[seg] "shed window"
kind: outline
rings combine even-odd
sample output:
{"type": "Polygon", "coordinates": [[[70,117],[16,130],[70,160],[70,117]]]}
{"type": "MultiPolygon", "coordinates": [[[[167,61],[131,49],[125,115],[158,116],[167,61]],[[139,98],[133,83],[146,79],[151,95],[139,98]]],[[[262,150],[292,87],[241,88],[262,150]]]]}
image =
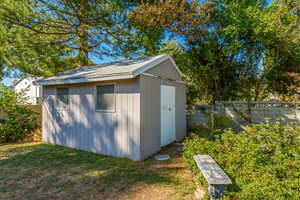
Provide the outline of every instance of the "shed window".
{"type": "Polygon", "coordinates": [[[62,109],[67,109],[69,105],[69,88],[57,88],[56,91],[56,104],[57,108],[62,109]]]}
{"type": "Polygon", "coordinates": [[[96,110],[110,111],[114,111],[115,109],[115,89],[114,85],[103,85],[101,86],[97,86],[96,89],[96,110]]]}

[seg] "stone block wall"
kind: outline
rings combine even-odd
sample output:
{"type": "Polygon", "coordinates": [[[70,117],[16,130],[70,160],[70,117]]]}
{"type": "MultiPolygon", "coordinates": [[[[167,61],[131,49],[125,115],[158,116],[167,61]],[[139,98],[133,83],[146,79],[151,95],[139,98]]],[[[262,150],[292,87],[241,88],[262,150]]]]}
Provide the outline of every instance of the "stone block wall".
{"type": "Polygon", "coordinates": [[[233,121],[232,129],[242,130],[242,127],[247,124],[247,120],[245,120],[245,117],[249,119],[253,123],[262,123],[266,121],[277,122],[284,124],[293,124],[300,125],[300,108],[299,104],[289,102],[275,101],[253,101],[249,102],[243,101],[220,101],[212,105],[198,105],[189,110],[187,116],[187,124],[189,128],[194,124],[201,124],[206,125],[209,120],[209,116],[211,112],[215,113],[215,114],[224,116],[233,121]]]}

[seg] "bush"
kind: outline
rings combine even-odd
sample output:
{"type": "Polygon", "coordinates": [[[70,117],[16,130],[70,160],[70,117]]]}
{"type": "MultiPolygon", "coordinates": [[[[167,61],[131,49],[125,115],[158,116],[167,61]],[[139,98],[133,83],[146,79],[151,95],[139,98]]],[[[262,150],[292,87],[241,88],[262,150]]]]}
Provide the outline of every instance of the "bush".
{"type": "MultiPolygon", "coordinates": [[[[224,199],[300,199],[300,128],[291,127],[277,124],[265,123],[266,124],[255,125],[242,132],[236,133],[231,130],[227,130],[217,138],[202,137],[202,134],[194,134],[184,142],[184,151],[183,155],[186,162],[191,169],[196,173],[200,173],[192,157],[197,154],[207,154],[213,157],[216,161],[231,178],[235,184],[229,187],[225,194],[224,199]]],[[[200,182],[206,186],[204,178],[200,175],[200,182]]]]}
{"type": "Polygon", "coordinates": [[[24,105],[19,104],[22,100],[22,94],[17,94],[13,92],[8,88],[4,86],[0,86],[0,92],[1,90],[0,99],[0,108],[1,112],[5,114],[5,119],[6,120],[2,119],[0,125],[0,144],[2,143],[15,142],[22,138],[38,127],[37,118],[37,114],[35,113],[24,105]]]}
{"type": "Polygon", "coordinates": [[[213,112],[212,112],[210,113],[209,114],[209,119],[208,124],[211,129],[214,130],[214,129],[223,130],[232,126],[235,123],[232,120],[225,116],[220,114],[217,114],[213,112]]]}
{"type": "Polygon", "coordinates": [[[190,127],[189,131],[195,134],[201,134],[201,137],[205,137],[209,139],[210,140],[214,140],[220,137],[220,135],[224,133],[224,130],[232,126],[234,122],[225,116],[213,113],[214,112],[212,112],[207,113],[207,114],[209,118],[207,125],[202,124],[202,125],[197,124],[191,127],[190,127]]]}

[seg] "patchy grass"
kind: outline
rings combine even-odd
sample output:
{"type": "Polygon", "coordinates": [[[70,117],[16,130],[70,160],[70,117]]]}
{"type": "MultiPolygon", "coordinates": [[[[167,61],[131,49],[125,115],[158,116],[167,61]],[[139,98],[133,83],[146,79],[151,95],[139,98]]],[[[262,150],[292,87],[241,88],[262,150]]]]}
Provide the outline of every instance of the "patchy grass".
{"type": "Polygon", "coordinates": [[[93,153],[58,146],[36,143],[5,145],[0,146],[0,199],[88,199],[193,199],[194,186],[190,172],[186,169],[180,156],[173,146],[163,150],[171,155],[172,159],[165,161],[155,161],[152,157],[144,162],[136,162],[123,158],[114,158],[93,153]]]}

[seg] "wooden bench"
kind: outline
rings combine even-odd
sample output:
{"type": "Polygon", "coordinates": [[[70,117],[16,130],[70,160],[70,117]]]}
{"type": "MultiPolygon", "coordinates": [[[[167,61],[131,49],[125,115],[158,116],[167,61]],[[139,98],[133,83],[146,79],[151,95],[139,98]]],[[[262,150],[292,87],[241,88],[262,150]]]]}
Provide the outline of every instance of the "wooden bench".
{"type": "Polygon", "coordinates": [[[218,199],[222,197],[227,186],[232,184],[232,181],[216,162],[208,155],[196,155],[195,154],[194,159],[196,161],[197,165],[207,182],[208,182],[209,186],[208,190],[211,197],[211,199],[218,199]]]}

